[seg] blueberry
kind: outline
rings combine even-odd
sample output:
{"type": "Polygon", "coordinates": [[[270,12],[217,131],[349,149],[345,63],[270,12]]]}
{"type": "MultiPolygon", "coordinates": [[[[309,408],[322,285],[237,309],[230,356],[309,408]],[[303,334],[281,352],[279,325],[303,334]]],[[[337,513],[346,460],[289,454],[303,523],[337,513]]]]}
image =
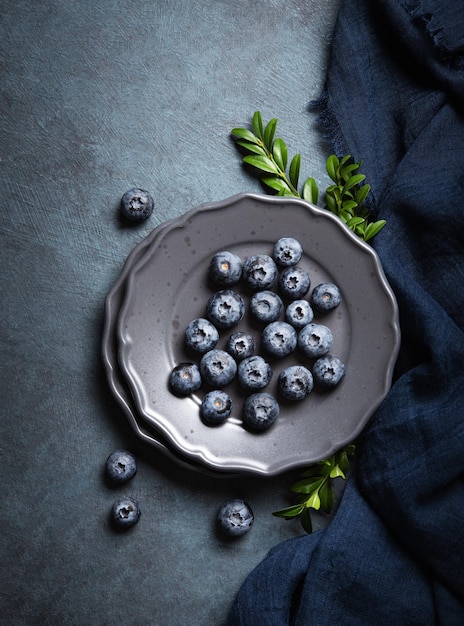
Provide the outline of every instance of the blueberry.
{"type": "Polygon", "coordinates": [[[230,415],[232,410],[232,402],[230,396],[225,392],[221,390],[213,390],[206,394],[203,399],[200,408],[201,416],[206,423],[214,425],[222,424],[230,415]]]}
{"type": "Polygon", "coordinates": [[[255,350],[255,341],[252,335],[242,331],[238,331],[230,336],[226,344],[226,350],[236,361],[240,361],[253,355],[255,350]]]}
{"type": "Polygon", "coordinates": [[[185,333],[185,340],[187,347],[198,353],[204,353],[214,348],[219,340],[219,334],[217,329],[209,320],[202,318],[198,318],[191,321],[187,327],[185,333]]]}
{"type": "Polygon", "coordinates": [[[235,499],[226,502],[221,506],[217,514],[217,521],[220,529],[228,535],[234,537],[242,536],[249,531],[254,521],[254,515],[250,506],[242,500],[235,499]]]}
{"type": "Polygon", "coordinates": [[[273,256],[277,264],[281,267],[287,267],[296,265],[301,259],[303,251],[302,247],[299,241],[291,237],[283,237],[276,242],[274,248],[273,256]]]}
{"type": "Polygon", "coordinates": [[[294,300],[287,306],[285,314],[286,321],[296,328],[299,329],[312,322],[314,313],[308,301],[306,300],[294,300]]]}
{"type": "Polygon", "coordinates": [[[274,397],[270,394],[266,392],[257,392],[248,397],[245,401],[243,409],[243,424],[254,430],[262,431],[267,429],[275,422],[279,415],[280,409],[279,405],[274,397]]]}
{"type": "Polygon", "coordinates": [[[333,335],[329,328],[321,324],[311,323],[299,331],[298,338],[298,346],[305,356],[309,358],[317,358],[326,354],[331,350],[333,343],[333,335]]]}
{"type": "Polygon", "coordinates": [[[311,282],[308,273],[300,267],[287,267],[279,274],[278,285],[279,283],[279,288],[284,297],[294,300],[302,299],[309,291],[311,282]]]}
{"type": "Polygon", "coordinates": [[[109,455],[106,461],[105,467],[106,475],[115,483],[121,484],[126,482],[133,478],[137,471],[137,465],[135,457],[130,452],[123,450],[118,450],[109,455]]]}
{"type": "Polygon", "coordinates": [[[208,301],[206,309],[207,318],[216,326],[221,329],[225,329],[230,328],[238,324],[241,320],[245,312],[245,304],[243,298],[236,292],[229,289],[216,292],[208,301]]]}
{"type": "Polygon", "coordinates": [[[299,365],[293,365],[281,371],[278,378],[278,388],[283,397],[289,400],[300,401],[306,398],[311,392],[313,388],[313,377],[311,373],[306,367],[299,365]]]}
{"type": "Polygon", "coordinates": [[[210,262],[209,269],[209,275],[212,281],[217,284],[223,286],[230,286],[239,282],[242,274],[242,261],[238,256],[228,251],[221,251],[214,255],[210,262]]]}
{"type": "Polygon", "coordinates": [[[111,519],[115,527],[120,529],[124,529],[132,527],[139,521],[141,514],[141,509],[139,503],[134,498],[126,496],[114,502],[111,511],[111,519]]]}
{"type": "Polygon", "coordinates": [[[323,387],[331,388],[336,386],[343,378],[345,374],[345,365],[337,356],[327,355],[320,358],[314,363],[313,370],[314,381],[323,387]]]}
{"type": "Polygon", "coordinates": [[[151,195],[146,191],[136,188],[132,188],[123,195],[121,201],[121,209],[122,215],[130,221],[139,222],[148,218],[152,213],[154,206],[154,201],[151,195]]]}
{"type": "Polygon", "coordinates": [[[177,395],[183,396],[187,396],[200,388],[202,382],[200,372],[198,366],[193,363],[181,363],[172,370],[169,380],[171,388],[177,395]]]}
{"type": "Polygon", "coordinates": [[[312,305],[318,312],[325,313],[331,311],[337,307],[338,307],[341,301],[341,296],[339,288],[335,285],[331,283],[323,283],[316,286],[313,290],[310,300],[312,305]]]}
{"type": "Polygon", "coordinates": [[[282,358],[292,353],[295,349],[297,345],[297,333],[294,327],[286,322],[276,321],[269,324],[262,330],[262,347],[270,354],[279,358],[282,358]]]}
{"type": "Polygon", "coordinates": [[[277,276],[277,267],[273,259],[269,255],[255,255],[247,257],[243,265],[242,277],[246,285],[253,290],[263,290],[271,288],[275,283],[277,276]]]}
{"type": "Polygon", "coordinates": [[[222,350],[214,349],[204,354],[201,359],[199,367],[202,379],[213,388],[222,388],[231,382],[235,377],[237,370],[237,364],[231,355],[222,350]]]}
{"type": "Polygon", "coordinates": [[[259,291],[254,293],[250,300],[250,312],[257,321],[268,323],[277,320],[280,316],[283,309],[283,303],[281,298],[273,291],[265,290],[263,291],[259,291]]]}
{"type": "Polygon", "coordinates": [[[271,367],[262,356],[257,355],[245,359],[238,364],[238,378],[239,384],[242,388],[253,391],[261,390],[267,386],[272,378],[273,372],[271,367]]]}

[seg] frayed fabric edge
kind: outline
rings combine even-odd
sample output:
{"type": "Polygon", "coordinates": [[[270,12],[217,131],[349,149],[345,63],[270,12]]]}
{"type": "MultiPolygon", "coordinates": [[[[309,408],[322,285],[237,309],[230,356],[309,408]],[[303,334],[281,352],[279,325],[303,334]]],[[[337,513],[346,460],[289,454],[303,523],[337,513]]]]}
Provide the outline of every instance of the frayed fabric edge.
{"type": "Polygon", "coordinates": [[[449,46],[444,27],[439,24],[435,16],[424,9],[421,2],[417,0],[413,0],[410,2],[406,2],[406,9],[415,23],[423,29],[431,41],[432,44],[437,53],[439,60],[450,68],[459,69],[464,68],[464,47],[454,50],[449,46]]]}

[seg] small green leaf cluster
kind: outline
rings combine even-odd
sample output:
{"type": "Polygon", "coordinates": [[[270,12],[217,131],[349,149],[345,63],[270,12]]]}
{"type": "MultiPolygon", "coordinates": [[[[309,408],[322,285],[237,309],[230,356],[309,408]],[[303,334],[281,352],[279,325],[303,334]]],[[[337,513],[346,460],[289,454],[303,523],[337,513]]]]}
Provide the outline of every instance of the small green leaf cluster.
{"type": "Polygon", "coordinates": [[[277,119],[273,118],[264,126],[260,111],[255,111],[252,120],[252,130],[245,128],[234,128],[230,133],[237,138],[235,142],[250,153],[243,157],[243,162],[250,165],[258,170],[261,181],[268,187],[275,191],[280,196],[292,196],[301,197],[312,203],[317,203],[318,197],[318,190],[316,182],[313,178],[308,178],[304,183],[301,194],[298,190],[301,162],[301,154],[297,154],[289,161],[288,148],[283,140],[275,135],[277,124],[277,119]]]}
{"type": "MultiPolygon", "coordinates": [[[[313,177],[306,178],[300,191],[298,189],[302,156],[298,153],[289,160],[288,147],[280,137],[276,137],[277,118],[272,118],[265,126],[260,112],[256,111],[252,118],[252,129],[244,128],[234,128],[231,132],[238,144],[249,153],[243,157],[243,162],[256,169],[261,181],[280,196],[293,196],[301,198],[313,204],[317,204],[319,195],[318,185],[313,177]]],[[[365,183],[365,175],[358,172],[362,162],[354,163],[350,154],[339,160],[336,155],[329,155],[326,164],[326,170],[333,183],[325,191],[325,208],[337,215],[352,231],[365,241],[369,240],[381,230],[385,224],[385,220],[370,222],[369,211],[364,203],[370,191],[370,186],[365,183]]]]}
{"type": "Polygon", "coordinates": [[[272,513],[274,516],[286,519],[290,519],[300,516],[301,523],[306,533],[312,533],[311,509],[316,511],[321,510],[328,515],[332,510],[334,502],[333,480],[337,478],[345,479],[349,469],[349,462],[348,457],[354,454],[355,448],[353,443],[341,450],[327,459],[320,461],[302,473],[300,480],[292,485],[290,490],[294,493],[303,494],[304,498],[298,503],[272,513]]]}
{"type": "Polygon", "coordinates": [[[370,191],[370,186],[364,183],[366,176],[358,172],[363,162],[353,163],[350,154],[339,160],[337,156],[331,154],[326,161],[326,170],[333,183],[326,190],[326,208],[335,214],[354,232],[363,240],[367,241],[376,235],[385,225],[385,220],[380,220],[373,222],[369,222],[369,212],[364,203],[370,191]]]}

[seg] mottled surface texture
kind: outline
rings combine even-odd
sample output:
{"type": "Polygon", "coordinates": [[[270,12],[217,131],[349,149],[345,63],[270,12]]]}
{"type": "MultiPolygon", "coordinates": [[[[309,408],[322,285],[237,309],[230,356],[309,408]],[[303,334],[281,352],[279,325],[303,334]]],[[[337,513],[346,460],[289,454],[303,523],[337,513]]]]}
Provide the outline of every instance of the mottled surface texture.
{"type": "Polygon", "coordinates": [[[291,503],[288,488],[294,476],[238,480],[206,478],[175,466],[136,438],[109,391],[99,355],[104,301],[130,251],[156,226],[204,202],[223,199],[242,191],[261,191],[258,183],[243,170],[229,133],[231,127],[245,125],[257,108],[266,120],[275,115],[291,152],[302,152],[302,173],[325,183],[324,162],[328,153],[307,103],[320,95],[324,80],[328,48],[339,2],[320,0],[215,0],[109,1],[79,0],[3,0],[0,14],[1,78],[1,184],[0,232],[2,321],[0,331],[2,402],[0,444],[2,478],[1,623],[14,624],[220,626],[243,579],[277,542],[302,534],[300,525],[271,517],[271,511],[291,503]],[[256,514],[254,528],[238,542],[227,542],[215,533],[215,510],[230,497],[247,499],[256,514]],[[117,209],[121,195],[134,185],[152,191],[156,207],[149,221],[137,226],[121,223],[117,209]],[[129,449],[138,457],[139,470],[129,487],[114,488],[103,479],[106,456],[120,447],[129,449]],[[115,534],[108,523],[112,501],[126,493],[139,499],[143,510],[140,523],[127,534],[115,534]]]}

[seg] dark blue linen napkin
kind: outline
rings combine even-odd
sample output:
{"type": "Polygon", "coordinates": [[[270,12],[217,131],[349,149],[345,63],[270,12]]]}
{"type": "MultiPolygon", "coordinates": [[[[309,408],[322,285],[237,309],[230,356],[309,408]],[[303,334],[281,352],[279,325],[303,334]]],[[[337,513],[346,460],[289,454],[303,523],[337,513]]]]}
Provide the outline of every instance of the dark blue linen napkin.
{"type": "Polygon", "coordinates": [[[358,458],[335,517],[327,529],[277,545],[246,579],[230,611],[229,626],[274,626],[290,624],[310,626],[371,625],[464,626],[464,22],[461,3],[456,0],[343,0],[335,29],[325,90],[318,104],[322,107],[321,121],[335,153],[363,160],[362,170],[372,188],[372,211],[388,223],[373,241],[399,303],[402,342],[392,388],[373,417],[358,446],[358,458]]]}

